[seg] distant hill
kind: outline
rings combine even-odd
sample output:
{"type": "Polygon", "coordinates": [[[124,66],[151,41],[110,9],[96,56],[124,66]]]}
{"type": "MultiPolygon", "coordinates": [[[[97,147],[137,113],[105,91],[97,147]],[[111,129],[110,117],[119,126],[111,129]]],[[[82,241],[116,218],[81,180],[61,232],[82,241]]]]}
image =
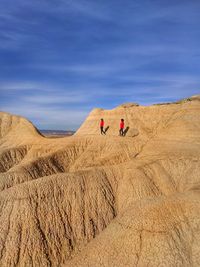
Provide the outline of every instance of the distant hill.
{"type": "Polygon", "coordinates": [[[40,131],[44,136],[51,137],[59,137],[70,136],[74,134],[75,132],[76,131],[66,130],[68,131],[60,130],[40,130],[40,131]]]}

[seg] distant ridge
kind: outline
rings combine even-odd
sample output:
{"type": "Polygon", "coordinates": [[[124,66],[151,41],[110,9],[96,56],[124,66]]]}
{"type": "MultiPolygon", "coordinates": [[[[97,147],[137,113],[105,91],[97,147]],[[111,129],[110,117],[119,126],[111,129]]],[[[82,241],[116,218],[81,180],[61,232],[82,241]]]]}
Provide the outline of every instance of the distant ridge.
{"type": "Polygon", "coordinates": [[[39,130],[43,135],[48,137],[50,136],[55,137],[70,136],[74,134],[75,132],[76,131],[69,130],[63,131],[65,130],[47,130],[41,129],[43,130],[39,130]]]}

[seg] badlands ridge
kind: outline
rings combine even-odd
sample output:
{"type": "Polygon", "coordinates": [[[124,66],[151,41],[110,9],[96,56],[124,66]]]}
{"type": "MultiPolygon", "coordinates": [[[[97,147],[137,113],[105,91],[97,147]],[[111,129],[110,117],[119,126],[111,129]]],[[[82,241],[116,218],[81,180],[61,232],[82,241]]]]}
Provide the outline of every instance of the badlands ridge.
{"type": "Polygon", "coordinates": [[[46,138],[28,121],[24,118],[6,113],[0,111],[0,267],[61,267],[119,267],[196,266],[200,266],[200,95],[174,103],[150,106],[146,107],[135,104],[124,104],[112,110],[94,109],[74,136],[54,139],[46,138]],[[120,118],[124,118],[127,131],[125,138],[118,136],[118,127],[120,118]],[[106,137],[99,134],[99,121],[102,116],[108,128],[106,137]]]}

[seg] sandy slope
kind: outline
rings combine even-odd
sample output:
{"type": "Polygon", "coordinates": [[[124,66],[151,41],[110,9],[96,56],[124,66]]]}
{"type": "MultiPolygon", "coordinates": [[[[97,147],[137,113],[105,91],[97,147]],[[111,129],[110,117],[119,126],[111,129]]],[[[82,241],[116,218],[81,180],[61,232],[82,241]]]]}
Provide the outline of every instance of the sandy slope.
{"type": "Polygon", "coordinates": [[[124,105],[110,111],[99,109],[94,109],[74,136],[58,139],[49,139],[41,136],[35,127],[24,118],[1,112],[0,117],[0,252],[0,267],[15,266],[88,266],[92,267],[101,266],[111,267],[117,266],[200,266],[200,107],[200,97],[196,96],[173,104],[145,107],[134,105],[124,105]],[[125,137],[118,137],[118,125],[121,118],[125,118],[125,125],[129,128],[125,137]],[[109,127],[106,136],[100,136],[99,131],[99,120],[102,116],[109,127]]]}

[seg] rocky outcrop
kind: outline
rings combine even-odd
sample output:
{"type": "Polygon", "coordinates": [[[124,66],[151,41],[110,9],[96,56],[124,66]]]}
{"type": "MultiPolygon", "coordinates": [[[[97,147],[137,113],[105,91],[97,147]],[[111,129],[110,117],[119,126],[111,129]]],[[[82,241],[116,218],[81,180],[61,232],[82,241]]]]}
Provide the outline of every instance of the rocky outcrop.
{"type": "Polygon", "coordinates": [[[138,105],[140,104],[131,102],[129,103],[125,103],[118,106],[117,108],[129,108],[137,106],[140,106],[138,105]]]}
{"type": "Polygon", "coordinates": [[[16,131],[18,135],[24,136],[31,135],[32,137],[41,135],[39,131],[33,125],[33,124],[26,119],[22,117],[18,116],[3,112],[0,112],[0,138],[1,138],[7,135],[12,132],[13,133],[16,131]]]}

